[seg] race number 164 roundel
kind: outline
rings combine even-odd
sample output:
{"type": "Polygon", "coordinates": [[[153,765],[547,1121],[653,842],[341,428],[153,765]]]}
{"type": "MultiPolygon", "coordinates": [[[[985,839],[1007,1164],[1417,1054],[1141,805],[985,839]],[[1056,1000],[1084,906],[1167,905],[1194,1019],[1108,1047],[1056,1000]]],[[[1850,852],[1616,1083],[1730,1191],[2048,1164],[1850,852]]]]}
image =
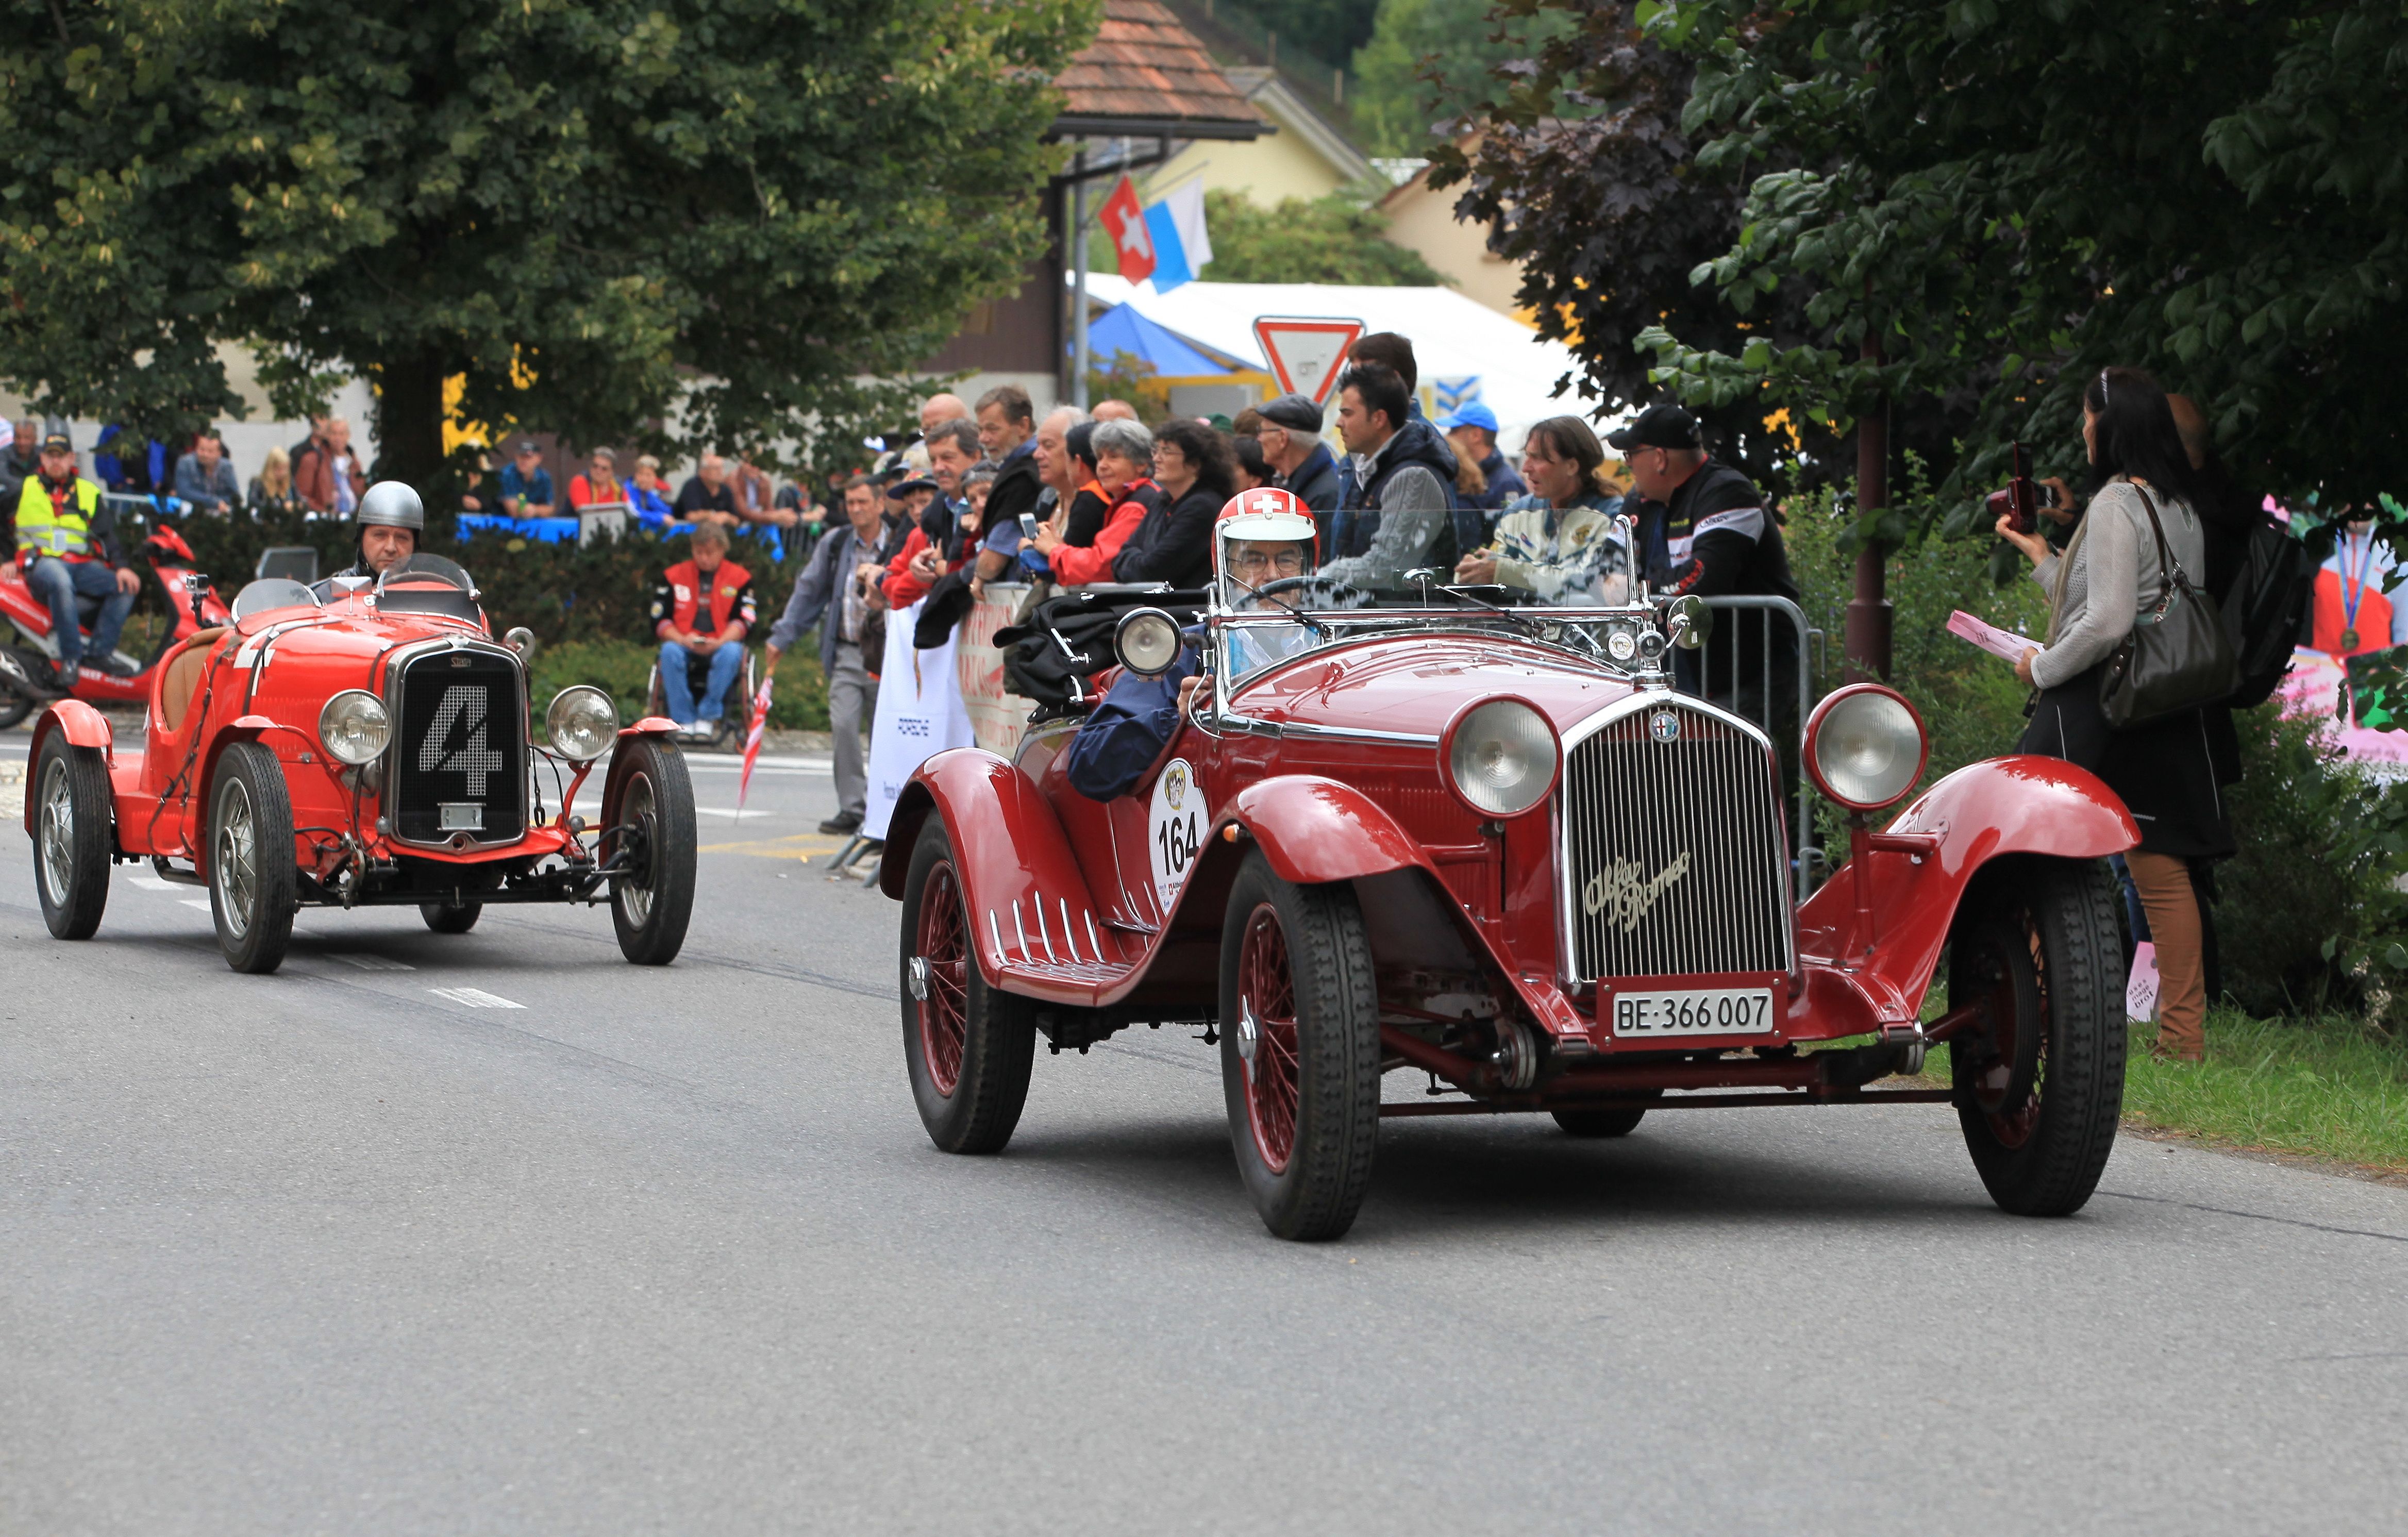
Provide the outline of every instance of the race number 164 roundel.
{"type": "Polygon", "coordinates": [[[1195,866],[1205,832],[1204,797],[1187,760],[1174,758],[1157,777],[1152,795],[1148,825],[1149,857],[1158,902],[1167,913],[1195,866]]]}

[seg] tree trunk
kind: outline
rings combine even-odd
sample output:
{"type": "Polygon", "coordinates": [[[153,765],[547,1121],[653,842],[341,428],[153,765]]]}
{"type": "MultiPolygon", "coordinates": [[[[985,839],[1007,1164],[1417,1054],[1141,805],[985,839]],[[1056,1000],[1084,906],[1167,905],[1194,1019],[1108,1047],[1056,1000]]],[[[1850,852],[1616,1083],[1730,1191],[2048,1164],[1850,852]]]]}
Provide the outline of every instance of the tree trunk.
{"type": "Polygon", "coordinates": [[[417,489],[432,512],[438,502],[449,509],[456,495],[443,452],[443,362],[431,352],[385,361],[377,373],[378,478],[403,481],[417,489]]]}
{"type": "MultiPolygon", "coordinates": [[[[1885,545],[1869,540],[1860,550],[1855,566],[1853,596],[1845,611],[1845,682],[1887,681],[1892,669],[1892,608],[1885,596],[1885,545]]],[[[1857,427],[1857,511],[1860,518],[1887,506],[1888,400],[1883,395],[1873,400],[1859,418],[1857,427]]],[[[1864,357],[1876,364],[1882,360],[1878,343],[1869,337],[1864,345],[1864,357]]]]}

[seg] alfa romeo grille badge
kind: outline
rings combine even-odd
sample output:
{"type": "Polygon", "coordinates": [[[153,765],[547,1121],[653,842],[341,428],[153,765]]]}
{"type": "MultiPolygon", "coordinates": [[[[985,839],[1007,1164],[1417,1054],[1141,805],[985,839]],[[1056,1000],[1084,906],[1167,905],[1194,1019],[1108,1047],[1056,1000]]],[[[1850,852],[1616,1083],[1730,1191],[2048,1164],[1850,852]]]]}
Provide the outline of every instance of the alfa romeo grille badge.
{"type": "Polygon", "coordinates": [[[1679,739],[1681,732],[1681,722],[1677,713],[1669,710],[1660,710],[1652,714],[1649,721],[1650,735],[1658,742],[1672,742],[1679,739]]]}

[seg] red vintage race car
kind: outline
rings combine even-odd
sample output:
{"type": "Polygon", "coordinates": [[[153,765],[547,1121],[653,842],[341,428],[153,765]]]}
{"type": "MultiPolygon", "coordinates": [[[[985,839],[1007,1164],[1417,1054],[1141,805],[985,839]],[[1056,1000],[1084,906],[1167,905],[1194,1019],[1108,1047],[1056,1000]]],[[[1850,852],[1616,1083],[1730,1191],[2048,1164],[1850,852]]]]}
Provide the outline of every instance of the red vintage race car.
{"type": "MultiPolygon", "coordinates": [[[[930,1136],[949,1152],[1000,1150],[1022,1113],[1036,1038],[1080,1050],[1134,1024],[1192,1023],[1219,1046],[1231,1139],[1246,1188],[1273,1233],[1304,1240],[1342,1234],[1365,1194],[1382,1116],[1536,1110],[1579,1138],[1625,1135],[1651,1111],[1710,1106],[1953,1101],[1979,1175],[2000,1208],[2029,1215],[2071,1213],[2093,1192],[2115,1134],[2123,1081],[2123,967],[2106,856],[2136,843],[2136,824],[2102,783],[2061,760],[2010,755],[1955,771],[1875,831],[1922,774],[1927,744],[1916,711],[1888,688],[1856,684],[1823,698],[1803,729],[1803,769],[1849,819],[1848,862],[1801,902],[1777,743],[1749,719],[1672,687],[1672,648],[1698,643],[1713,616],[1691,597],[1584,609],[1513,609],[1436,589],[1420,608],[1315,609],[1310,575],[1252,586],[1233,577],[1230,523],[1194,654],[1203,682],[1179,702],[1168,740],[1134,790],[1103,801],[1080,793],[1065,771],[1077,715],[1033,727],[1012,761],[969,748],[931,757],[893,813],[882,887],[902,900],[900,1001],[909,1081],[930,1136]],[[1948,1043],[1953,1088],[1876,1087],[1948,1043]],[[1383,1074],[1426,1075],[1426,1094],[1383,1101],[1383,1074]],[[1945,956],[1945,1010],[1923,1007],[1945,956]]],[[[1138,610],[1120,622],[1123,668],[1161,672],[1182,653],[1180,616],[1138,610]]]]}
{"type": "Polygon", "coordinates": [[[690,779],[666,718],[619,727],[613,701],[591,686],[565,689],[544,712],[549,747],[529,740],[525,632],[494,642],[466,572],[438,556],[419,555],[375,579],[336,578],[314,588],[271,577],[237,594],[229,623],[194,632],[152,671],[141,746],[119,747],[105,716],[79,698],[57,702],[36,725],[25,812],[42,912],[54,937],[79,941],[95,933],[107,903],[111,864],[148,860],[160,877],[208,887],[221,951],[237,971],[270,972],[282,962],[298,906],[414,905],[437,933],[465,933],[492,903],[609,900],[623,954],[636,964],[666,964],[682,945],[692,906],[696,844],[690,779]],[[579,788],[603,754],[611,754],[596,826],[568,812],[579,788]]]}

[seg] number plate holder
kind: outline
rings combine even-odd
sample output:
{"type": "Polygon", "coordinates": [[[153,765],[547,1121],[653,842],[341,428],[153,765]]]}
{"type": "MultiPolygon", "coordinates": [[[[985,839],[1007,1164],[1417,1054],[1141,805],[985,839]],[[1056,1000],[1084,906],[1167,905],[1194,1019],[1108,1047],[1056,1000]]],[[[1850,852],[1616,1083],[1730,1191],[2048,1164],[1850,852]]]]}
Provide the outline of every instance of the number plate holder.
{"type": "Polygon", "coordinates": [[[439,831],[482,831],[485,807],[480,803],[440,802],[437,808],[437,826],[439,831]]]}
{"type": "Polygon", "coordinates": [[[1778,1021],[1770,986],[1707,988],[1631,988],[1612,991],[1603,1013],[1616,1041],[1655,1040],[1706,1036],[1778,1034],[1778,1021]]]}

